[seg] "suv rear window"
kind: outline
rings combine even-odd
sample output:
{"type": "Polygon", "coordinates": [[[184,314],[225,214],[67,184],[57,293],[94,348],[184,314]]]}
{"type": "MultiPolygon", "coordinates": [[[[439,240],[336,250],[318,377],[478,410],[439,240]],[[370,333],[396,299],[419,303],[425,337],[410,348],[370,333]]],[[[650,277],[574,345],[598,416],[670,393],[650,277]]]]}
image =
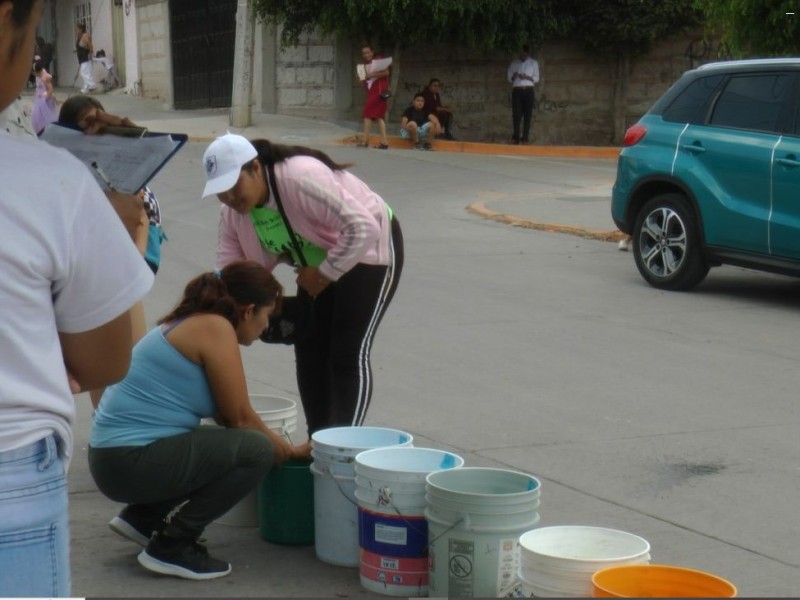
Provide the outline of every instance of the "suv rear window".
{"type": "Polygon", "coordinates": [[[782,103],[787,95],[791,93],[791,85],[792,78],[789,74],[779,73],[775,74],[732,76],[719,97],[710,120],[710,125],[759,131],[778,132],[782,103]]]}
{"type": "Polygon", "coordinates": [[[711,100],[711,96],[723,78],[722,74],[699,78],[692,82],[674,99],[663,113],[662,117],[665,121],[683,123],[702,121],[711,100]]]}

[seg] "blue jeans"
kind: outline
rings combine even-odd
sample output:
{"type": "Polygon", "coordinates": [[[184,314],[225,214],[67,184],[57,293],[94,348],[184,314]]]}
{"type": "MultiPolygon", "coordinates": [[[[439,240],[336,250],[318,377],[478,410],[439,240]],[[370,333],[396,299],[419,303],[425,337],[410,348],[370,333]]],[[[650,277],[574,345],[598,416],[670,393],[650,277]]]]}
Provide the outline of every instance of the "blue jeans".
{"type": "Polygon", "coordinates": [[[0,452],[0,596],[54,597],[70,595],[68,508],[67,485],[64,466],[58,455],[55,437],[51,435],[30,445],[10,451],[0,452]]]}

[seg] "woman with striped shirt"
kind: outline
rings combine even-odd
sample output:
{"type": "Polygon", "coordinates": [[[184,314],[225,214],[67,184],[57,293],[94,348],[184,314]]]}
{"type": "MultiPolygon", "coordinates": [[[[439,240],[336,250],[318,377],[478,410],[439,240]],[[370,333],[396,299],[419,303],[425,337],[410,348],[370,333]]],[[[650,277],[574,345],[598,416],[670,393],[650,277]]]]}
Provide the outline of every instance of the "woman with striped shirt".
{"type": "Polygon", "coordinates": [[[214,141],[205,152],[206,184],[203,197],[216,195],[222,204],[216,267],[244,258],[256,260],[271,270],[280,263],[294,265],[299,294],[312,297],[314,315],[309,332],[294,343],[298,385],[309,433],[332,426],[360,426],[365,418],[373,390],[370,354],[374,334],[395,292],[403,264],[403,241],[399,221],[385,201],[362,181],[324,153],[305,147],[274,144],[265,139],[249,141],[240,135],[227,134],[214,141]],[[307,265],[303,266],[293,247],[272,190],[280,196],[286,217],[297,238],[307,265]]]}

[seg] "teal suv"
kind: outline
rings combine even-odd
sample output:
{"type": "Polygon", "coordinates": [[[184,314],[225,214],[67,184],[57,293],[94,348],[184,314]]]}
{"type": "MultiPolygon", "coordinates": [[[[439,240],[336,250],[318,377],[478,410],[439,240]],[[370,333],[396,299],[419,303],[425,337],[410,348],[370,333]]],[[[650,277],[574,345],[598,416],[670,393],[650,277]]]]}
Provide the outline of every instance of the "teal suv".
{"type": "Polygon", "coordinates": [[[631,235],[635,262],[643,278],[657,289],[686,290],[700,283],[713,265],[728,264],[800,277],[800,58],[720,62],[706,65],[685,73],[625,135],[612,194],[612,217],[620,230],[631,235]]]}

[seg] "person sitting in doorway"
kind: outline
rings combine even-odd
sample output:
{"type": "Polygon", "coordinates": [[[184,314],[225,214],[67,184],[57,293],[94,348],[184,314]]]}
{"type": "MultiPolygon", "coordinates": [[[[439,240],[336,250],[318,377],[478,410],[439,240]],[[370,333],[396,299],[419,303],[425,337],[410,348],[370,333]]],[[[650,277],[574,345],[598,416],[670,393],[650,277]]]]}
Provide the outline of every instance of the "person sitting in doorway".
{"type": "Polygon", "coordinates": [[[412,140],[416,149],[427,150],[432,150],[432,146],[429,142],[424,140],[431,139],[435,136],[441,133],[441,126],[438,119],[434,113],[425,109],[425,99],[422,92],[418,92],[414,97],[412,103],[405,110],[402,114],[401,123],[401,138],[412,140]]]}
{"type": "Polygon", "coordinates": [[[103,80],[106,91],[119,87],[122,85],[116,66],[112,58],[107,56],[104,50],[100,48],[95,55],[95,60],[103,64],[107,72],[106,76],[103,80]]]}
{"type": "Polygon", "coordinates": [[[452,133],[453,111],[451,107],[442,104],[440,95],[441,85],[441,81],[437,78],[431,78],[423,93],[425,105],[425,109],[435,114],[441,125],[443,131],[437,137],[449,140],[455,139],[452,133]]]}

